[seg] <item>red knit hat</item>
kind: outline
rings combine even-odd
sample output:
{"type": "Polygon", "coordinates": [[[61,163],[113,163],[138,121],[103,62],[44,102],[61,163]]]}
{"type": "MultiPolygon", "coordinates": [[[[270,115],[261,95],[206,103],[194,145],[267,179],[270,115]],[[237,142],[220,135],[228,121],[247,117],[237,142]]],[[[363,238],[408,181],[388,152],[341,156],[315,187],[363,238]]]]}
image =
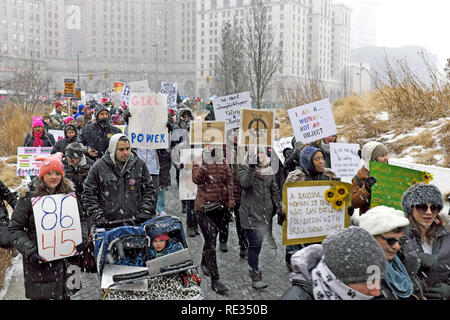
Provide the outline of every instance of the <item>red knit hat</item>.
{"type": "Polygon", "coordinates": [[[61,152],[57,152],[56,154],[36,157],[35,160],[40,161],[42,161],[40,166],[39,177],[40,178],[41,178],[48,173],[52,171],[56,171],[61,173],[62,176],[64,176],[64,171],[62,162],[62,158],[63,154],[61,152]]]}
{"type": "Polygon", "coordinates": [[[164,233],[160,234],[154,237],[154,241],[155,239],[162,240],[170,240],[170,238],[168,234],[169,233],[164,233]]]}
{"type": "Polygon", "coordinates": [[[56,101],[55,103],[55,107],[60,106],[62,106],[62,103],[60,101],[56,101]]]}

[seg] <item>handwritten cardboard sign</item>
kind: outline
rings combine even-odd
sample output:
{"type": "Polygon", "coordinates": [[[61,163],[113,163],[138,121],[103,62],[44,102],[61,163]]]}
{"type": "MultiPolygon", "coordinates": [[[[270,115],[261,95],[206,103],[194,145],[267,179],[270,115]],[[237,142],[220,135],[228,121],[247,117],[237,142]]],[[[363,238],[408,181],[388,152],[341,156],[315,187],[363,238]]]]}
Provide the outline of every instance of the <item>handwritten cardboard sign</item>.
{"type": "Polygon", "coordinates": [[[357,174],[358,171],[361,167],[361,160],[358,154],[360,148],[358,144],[331,143],[330,145],[331,169],[335,172],[338,177],[352,177],[357,174]]]}
{"type": "Polygon", "coordinates": [[[184,163],[184,168],[180,169],[179,182],[179,200],[195,200],[197,192],[197,186],[192,180],[192,166],[194,159],[202,154],[202,148],[196,148],[192,149],[191,148],[187,149],[180,149],[180,163],[184,163]]]}
{"type": "Polygon", "coordinates": [[[17,176],[35,176],[39,175],[41,161],[36,161],[35,158],[44,155],[50,155],[52,147],[18,147],[17,156],[17,176]]]}
{"type": "Polygon", "coordinates": [[[77,202],[75,194],[73,193],[67,195],[63,194],[50,195],[32,198],[32,203],[38,243],[38,252],[41,257],[48,261],[56,260],[73,256],[78,254],[76,246],[82,242],[81,222],[79,215],[77,202]]]}
{"type": "Polygon", "coordinates": [[[293,137],[285,137],[278,140],[274,140],[274,144],[273,147],[278,157],[284,166],[285,159],[286,160],[283,154],[283,150],[287,148],[292,148],[292,146],[291,142],[293,137]]]}
{"type": "Polygon", "coordinates": [[[57,141],[64,139],[64,130],[48,130],[48,133],[52,134],[54,137],[56,142],[57,141]]]}
{"type": "Polygon", "coordinates": [[[239,135],[238,144],[241,146],[266,146],[268,147],[273,145],[273,132],[275,120],[275,111],[271,109],[266,109],[262,110],[258,109],[240,109],[240,118],[239,135]]]}
{"type": "Polygon", "coordinates": [[[132,147],[148,149],[159,149],[168,148],[168,129],[166,125],[167,121],[167,98],[165,94],[159,93],[133,93],[132,91],[129,101],[129,110],[131,114],[128,129],[128,136],[130,139],[132,147]]]}
{"type": "Polygon", "coordinates": [[[178,88],[177,83],[169,82],[161,82],[161,88],[160,92],[166,94],[167,96],[167,102],[168,108],[175,108],[177,105],[177,96],[178,88]]]}
{"type": "Polygon", "coordinates": [[[319,101],[294,108],[288,110],[288,112],[296,140],[300,141],[304,144],[313,142],[329,136],[336,135],[337,131],[329,100],[328,98],[319,101]]]}
{"type": "Polygon", "coordinates": [[[74,98],[75,96],[75,79],[64,79],[64,97],[70,98],[74,98]]]}
{"type": "Polygon", "coordinates": [[[403,194],[415,181],[420,182],[424,181],[424,176],[425,172],[378,162],[370,161],[370,174],[378,181],[371,187],[371,208],[381,205],[395,208],[399,210],[403,210],[401,202],[403,194]]]}
{"type": "Polygon", "coordinates": [[[251,109],[251,104],[252,100],[249,92],[245,92],[216,98],[213,101],[214,112],[216,120],[222,121],[226,121],[226,129],[227,131],[235,128],[239,128],[240,120],[240,109],[243,108],[251,109]]]}
{"type": "Polygon", "coordinates": [[[226,129],[225,121],[191,121],[190,126],[190,144],[194,145],[209,144],[225,144],[225,139],[226,129]]]}
{"type": "Polygon", "coordinates": [[[283,224],[283,245],[288,245],[314,243],[323,241],[327,236],[349,226],[350,224],[350,216],[346,213],[350,204],[348,200],[344,202],[345,204],[340,210],[336,210],[325,198],[325,192],[333,186],[344,186],[351,194],[351,184],[334,181],[308,181],[306,182],[300,182],[286,183],[283,187],[283,210],[286,214],[286,220],[283,224]]]}

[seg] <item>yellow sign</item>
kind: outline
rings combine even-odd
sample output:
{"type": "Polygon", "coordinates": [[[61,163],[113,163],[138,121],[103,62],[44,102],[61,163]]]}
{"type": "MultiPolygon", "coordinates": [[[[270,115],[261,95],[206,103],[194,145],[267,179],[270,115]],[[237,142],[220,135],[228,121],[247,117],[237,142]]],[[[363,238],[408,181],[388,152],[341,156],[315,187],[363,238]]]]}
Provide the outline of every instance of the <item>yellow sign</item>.
{"type": "Polygon", "coordinates": [[[77,101],[81,100],[81,88],[76,88],[75,91],[75,100],[79,100],[77,101]]]}
{"type": "Polygon", "coordinates": [[[75,96],[75,79],[64,79],[64,97],[74,98],[75,96]]]}
{"type": "Polygon", "coordinates": [[[225,126],[226,121],[192,121],[190,124],[191,128],[190,131],[190,144],[194,145],[203,144],[225,144],[225,126]]]}
{"type": "Polygon", "coordinates": [[[241,146],[264,146],[268,147],[273,145],[273,138],[272,131],[274,128],[275,111],[271,109],[260,110],[258,109],[240,109],[240,127],[238,144],[241,146]]]}
{"type": "Polygon", "coordinates": [[[114,88],[115,92],[119,92],[123,90],[124,84],[123,82],[115,82],[114,84],[114,88]]]}

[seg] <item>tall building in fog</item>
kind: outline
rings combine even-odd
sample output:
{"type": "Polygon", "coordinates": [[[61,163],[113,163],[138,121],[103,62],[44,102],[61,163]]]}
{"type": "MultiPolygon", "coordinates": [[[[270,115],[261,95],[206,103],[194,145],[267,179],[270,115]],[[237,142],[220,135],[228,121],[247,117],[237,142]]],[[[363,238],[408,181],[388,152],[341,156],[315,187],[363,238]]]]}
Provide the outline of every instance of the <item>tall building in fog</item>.
{"type": "Polygon", "coordinates": [[[351,48],[372,47],[377,45],[377,32],[376,34],[377,26],[377,12],[379,5],[378,0],[358,0],[355,11],[353,15],[352,22],[352,31],[351,48]]]}

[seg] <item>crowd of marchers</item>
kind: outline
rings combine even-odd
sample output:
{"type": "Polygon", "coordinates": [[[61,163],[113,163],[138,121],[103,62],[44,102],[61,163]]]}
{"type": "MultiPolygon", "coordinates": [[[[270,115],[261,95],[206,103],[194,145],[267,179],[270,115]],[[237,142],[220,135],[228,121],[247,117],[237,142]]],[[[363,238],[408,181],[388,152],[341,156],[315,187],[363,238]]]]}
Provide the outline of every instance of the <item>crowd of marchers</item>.
{"type": "MultiPolygon", "coordinates": [[[[188,165],[180,160],[181,150],[193,148],[188,138],[192,120],[203,120],[190,109],[189,100],[178,101],[177,107],[168,109],[167,127],[171,137],[168,149],[132,149],[126,130],[131,115],[126,106],[116,106],[106,98],[100,101],[93,100],[81,105],[69,105],[57,101],[52,112],[33,118],[32,127],[24,142],[24,147],[52,147],[51,155],[41,157],[39,176],[31,176],[25,185],[13,191],[0,182],[0,231],[1,247],[22,253],[26,296],[30,299],[68,299],[77,289],[69,290],[66,285],[68,267],[81,261],[78,256],[48,262],[38,254],[32,199],[40,196],[75,193],[81,222],[83,242],[75,248],[85,256],[91,255],[91,232],[94,227],[107,227],[111,221],[129,220],[138,225],[156,216],[166,215],[166,195],[171,182],[171,166],[178,186],[180,170],[188,165]],[[56,142],[49,130],[63,130],[64,138],[56,142]],[[4,200],[14,209],[9,215],[4,200]],[[117,125],[125,126],[124,133],[117,125]]],[[[370,173],[370,161],[389,163],[389,152],[383,144],[373,141],[362,146],[360,154],[364,164],[353,178],[350,215],[356,212],[351,226],[329,236],[323,242],[304,245],[289,245],[285,247],[286,267],[292,272],[284,294],[272,299],[295,300],[450,299],[450,231],[447,213],[442,210],[449,197],[433,185],[421,183],[412,185],[402,196],[402,211],[386,206],[370,207],[372,187],[378,182],[370,173]]],[[[186,219],[186,233],[188,237],[202,236],[204,241],[200,264],[203,274],[211,279],[211,289],[224,296],[229,289],[221,280],[216,255],[217,237],[219,241],[218,251],[227,252],[230,221],[234,219],[239,246],[239,257],[248,261],[249,281],[255,290],[269,288],[259,268],[259,255],[263,246],[278,248],[272,231],[274,219],[280,226],[287,218],[282,209],[282,190],[285,183],[307,181],[340,181],[330,167],[330,143],[338,141],[335,135],[307,145],[293,139],[291,146],[283,150],[284,164],[280,161],[272,148],[259,147],[254,152],[238,143],[239,129],[227,131],[226,145],[204,144],[200,155],[192,161],[192,180],[197,186],[196,200],[181,200],[181,207],[186,219]],[[273,166],[274,158],[279,166],[273,166]]],[[[207,121],[215,121],[213,104],[209,100],[205,106],[207,121]]],[[[274,135],[281,125],[276,121],[274,135]]],[[[154,252],[162,250],[152,245],[154,252]]]]}

